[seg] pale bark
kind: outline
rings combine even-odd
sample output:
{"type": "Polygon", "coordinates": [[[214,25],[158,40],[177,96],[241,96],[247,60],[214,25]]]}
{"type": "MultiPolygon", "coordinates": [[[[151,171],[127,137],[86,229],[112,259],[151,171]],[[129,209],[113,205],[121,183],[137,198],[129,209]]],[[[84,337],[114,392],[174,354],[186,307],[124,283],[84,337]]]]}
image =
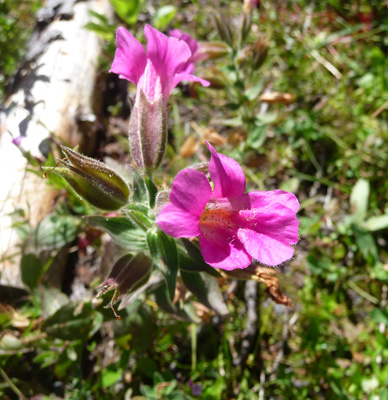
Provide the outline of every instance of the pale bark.
{"type": "Polygon", "coordinates": [[[35,157],[42,158],[47,156],[49,138],[57,137],[72,147],[79,143],[87,153],[94,147],[94,137],[87,134],[89,129],[97,119],[94,110],[95,90],[99,56],[101,52],[102,40],[93,32],[83,28],[91,20],[90,9],[109,18],[113,14],[108,0],[91,0],[82,2],[64,1],[66,14],[47,16],[52,20],[43,30],[35,33],[27,54],[30,58],[25,66],[25,72],[19,70],[17,87],[0,113],[0,162],[1,174],[0,197],[0,283],[11,285],[20,285],[19,263],[20,259],[20,241],[14,230],[10,228],[12,222],[8,214],[19,208],[25,209],[30,221],[34,225],[52,210],[55,191],[47,185],[43,179],[34,174],[25,172],[27,162],[19,148],[12,143],[12,138],[23,136],[21,147],[35,157]]]}

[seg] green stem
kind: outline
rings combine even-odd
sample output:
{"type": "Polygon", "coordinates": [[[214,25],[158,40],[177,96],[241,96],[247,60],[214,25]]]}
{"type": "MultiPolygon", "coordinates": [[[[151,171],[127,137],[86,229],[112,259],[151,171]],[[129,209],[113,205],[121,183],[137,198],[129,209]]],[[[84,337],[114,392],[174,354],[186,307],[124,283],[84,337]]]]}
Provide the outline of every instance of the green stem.
{"type": "Polygon", "coordinates": [[[1,367],[0,368],[0,373],[3,378],[9,386],[14,392],[17,395],[20,400],[26,400],[26,398],[16,386],[12,381],[1,367]]]}
{"type": "Polygon", "coordinates": [[[191,358],[191,367],[192,371],[195,371],[196,370],[197,358],[197,332],[196,325],[197,324],[193,323],[190,325],[191,337],[191,343],[192,347],[191,358]]]}

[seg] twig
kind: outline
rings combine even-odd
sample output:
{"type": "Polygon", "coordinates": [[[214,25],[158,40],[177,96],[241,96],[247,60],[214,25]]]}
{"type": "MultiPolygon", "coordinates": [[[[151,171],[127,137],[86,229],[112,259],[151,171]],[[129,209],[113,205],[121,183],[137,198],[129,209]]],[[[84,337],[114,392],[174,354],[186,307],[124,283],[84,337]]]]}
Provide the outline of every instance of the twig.
{"type": "Polygon", "coordinates": [[[388,104],[388,100],[386,100],[377,110],[372,113],[374,114],[371,114],[371,118],[375,118],[386,108],[388,104]]]}
{"type": "Polygon", "coordinates": [[[243,339],[238,357],[234,360],[234,364],[238,365],[245,362],[247,358],[255,340],[257,332],[257,323],[258,319],[257,310],[257,282],[250,280],[246,282],[245,289],[245,299],[247,307],[247,320],[246,327],[243,333],[243,339]]]}

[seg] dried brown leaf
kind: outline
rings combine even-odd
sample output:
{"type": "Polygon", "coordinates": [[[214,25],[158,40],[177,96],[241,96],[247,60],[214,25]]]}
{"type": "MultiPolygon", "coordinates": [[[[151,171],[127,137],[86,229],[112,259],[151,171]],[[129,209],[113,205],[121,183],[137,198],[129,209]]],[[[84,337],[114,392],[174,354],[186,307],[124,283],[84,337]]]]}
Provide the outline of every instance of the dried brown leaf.
{"type": "Polygon", "coordinates": [[[230,276],[237,279],[248,280],[254,280],[258,282],[264,283],[266,286],[266,291],[269,297],[278,304],[282,304],[288,307],[292,307],[291,299],[281,293],[279,280],[277,276],[278,274],[276,270],[258,266],[251,264],[250,266],[244,269],[238,269],[230,271],[221,271],[222,274],[230,276]]]}
{"type": "Polygon", "coordinates": [[[287,93],[271,92],[267,92],[260,95],[259,100],[270,104],[279,103],[287,104],[287,105],[295,101],[295,96],[292,94],[287,93]]]}

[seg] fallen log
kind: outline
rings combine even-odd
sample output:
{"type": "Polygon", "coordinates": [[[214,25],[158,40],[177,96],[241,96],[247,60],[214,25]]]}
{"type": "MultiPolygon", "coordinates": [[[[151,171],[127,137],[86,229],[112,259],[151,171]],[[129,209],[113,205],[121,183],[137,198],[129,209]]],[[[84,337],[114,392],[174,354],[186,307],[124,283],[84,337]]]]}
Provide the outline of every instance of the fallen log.
{"type": "Polygon", "coordinates": [[[90,10],[109,18],[114,15],[108,0],[90,0],[86,1],[66,0],[49,0],[45,8],[37,13],[37,27],[29,43],[26,58],[15,77],[13,85],[13,93],[0,110],[0,165],[1,171],[0,200],[0,283],[13,286],[22,286],[19,268],[21,243],[15,231],[11,228],[12,220],[9,214],[20,208],[27,213],[30,224],[34,226],[47,214],[52,210],[55,191],[46,184],[44,180],[34,174],[25,172],[28,163],[21,149],[40,159],[48,155],[50,140],[55,137],[71,146],[79,145],[83,152],[91,154],[95,144],[95,138],[89,133],[97,118],[94,101],[99,56],[102,50],[102,41],[95,33],[83,28],[91,19],[90,10]]]}

